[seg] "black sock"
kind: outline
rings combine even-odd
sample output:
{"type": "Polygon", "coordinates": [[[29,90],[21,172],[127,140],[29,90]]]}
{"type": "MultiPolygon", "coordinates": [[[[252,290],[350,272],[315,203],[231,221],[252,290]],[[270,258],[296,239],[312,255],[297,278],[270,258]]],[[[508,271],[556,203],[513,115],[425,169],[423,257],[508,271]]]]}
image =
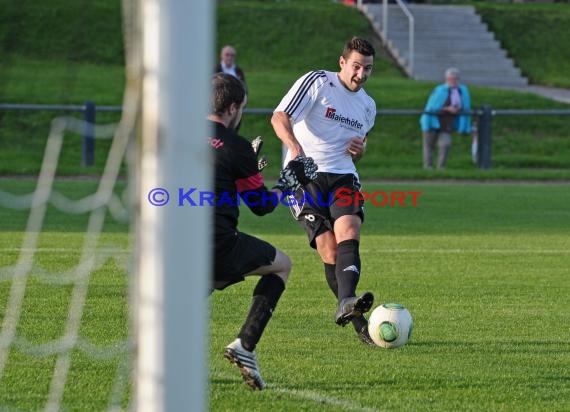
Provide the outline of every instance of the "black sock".
{"type": "Polygon", "coordinates": [[[351,321],[356,332],[359,333],[363,328],[364,327],[368,325],[368,321],[366,319],[363,315],[358,316],[360,317],[356,317],[351,320],[351,321]]]}
{"type": "Polygon", "coordinates": [[[269,274],[261,277],[256,286],[253,292],[253,297],[251,307],[245,322],[242,327],[238,335],[244,348],[249,351],[253,351],[270,319],[278,301],[285,288],[285,284],[281,278],[274,274],[269,274]]]}
{"type": "Polygon", "coordinates": [[[329,286],[334,295],[338,298],[338,286],[336,276],[336,266],[337,265],[324,263],[324,267],[326,280],[329,286]]]}
{"type": "Polygon", "coordinates": [[[336,275],[338,286],[338,298],[339,302],[345,298],[355,296],[356,287],[358,283],[360,275],[359,241],[353,239],[340,242],[337,246],[336,275]]]}
{"type": "MultiPolygon", "coordinates": [[[[335,274],[336,265],[332,265],[330,264],[324,263],[325,273],[326,279],[329,286],[334,295],[338,298],[338,286],[336,278],[336,272],[335,274]]],[[[369,322],[363,317],[365,316],[361,316],[352,319],[351,321],[355,330],[359,333],[362,329],[369,322]]]]}

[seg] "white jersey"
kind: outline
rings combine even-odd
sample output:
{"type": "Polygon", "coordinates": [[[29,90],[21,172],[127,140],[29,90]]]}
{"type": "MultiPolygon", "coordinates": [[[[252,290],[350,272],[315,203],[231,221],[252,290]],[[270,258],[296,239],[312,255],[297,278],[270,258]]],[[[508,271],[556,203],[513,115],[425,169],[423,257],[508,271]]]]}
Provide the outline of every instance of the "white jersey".
{"type": "MultiPolygon", "coordinates": [[[[356,92],[351,92],[340,83],[337,73],[319,70],[310,72],[298,79],[276,108],[274,112],[284,112],[291,116],[294,134],[306,155],[313,158],[318,167],[319,172],[325,172],[343,174],[351,173],[356,175],[356,169],[353,160],[347,150],[350,138],[357,137],[364,139],[374,125],[376,113],[376,106],[374,101],[362,88],[356,92]]],[[[285,165],[290,159],[289,150],[285,159],[285,165]]]]}

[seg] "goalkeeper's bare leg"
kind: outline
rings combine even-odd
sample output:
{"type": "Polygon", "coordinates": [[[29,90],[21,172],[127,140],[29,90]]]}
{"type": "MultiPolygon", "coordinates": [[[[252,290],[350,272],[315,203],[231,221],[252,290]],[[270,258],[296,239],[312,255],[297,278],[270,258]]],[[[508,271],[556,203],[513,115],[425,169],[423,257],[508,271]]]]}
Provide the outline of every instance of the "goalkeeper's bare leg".
{"type": "Polygon", "coordinates": [[[225,348],[224,356],[239,368],[245,383],[254,389],[261,390],[266,387],[259,370],[255,349],[283,291],[291,269],[291,261],[289,257],[277,249],[274,261],[269,265],[259,267],[244,276],[256,275],[261,276],[253,292],[252,304],[247,317],[236,339],[225,348]]]}

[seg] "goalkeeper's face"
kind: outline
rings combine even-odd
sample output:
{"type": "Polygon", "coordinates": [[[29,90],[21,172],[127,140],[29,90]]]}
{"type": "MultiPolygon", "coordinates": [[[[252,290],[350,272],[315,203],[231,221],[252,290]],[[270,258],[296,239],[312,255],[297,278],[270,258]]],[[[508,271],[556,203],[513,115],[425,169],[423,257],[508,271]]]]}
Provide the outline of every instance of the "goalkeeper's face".
{"type": "Polygon", "coordinates": [[[373,65],[373,56],[366,56],[354,51],[345,59],[342,55],[339,62],[341,69],[339,75],[340,79],[346,88],[354,92],[359,90],[367,80],[372,71],[373,65]]]}
{"type": "Polygon", "coordinates": [[[243,111],[247,103],[247,95],[246,95],[241,105],[233,104],[230,106],[229,113],[229,117],[228,128],[234,130],[236,129],[240,122],[242,117],[243,111]]]}

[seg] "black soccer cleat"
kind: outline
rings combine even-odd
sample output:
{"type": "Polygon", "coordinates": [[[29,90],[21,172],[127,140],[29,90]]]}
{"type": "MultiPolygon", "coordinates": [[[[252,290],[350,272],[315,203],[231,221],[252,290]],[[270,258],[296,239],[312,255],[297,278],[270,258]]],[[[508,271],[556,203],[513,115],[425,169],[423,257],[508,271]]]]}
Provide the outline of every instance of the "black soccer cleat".
{"type": "Polygon", "coordinates": [[[350,297],[343,299],[340,303],[335,316],[335,321],[339,326],[344,326],[354,318],[362,315],[370,310],[373,304],[374,298],[373,294],[370,292],[366,292],[358,297],[350,297]]]}
{"type": "Polygon", "coordinates": [[[376,345],[370,336],[370,335],[368,331],[368,325],[364,325],[361,329],[357,334],[360,341],[367,345],[372,346],[376,346],[376,345]]]}

